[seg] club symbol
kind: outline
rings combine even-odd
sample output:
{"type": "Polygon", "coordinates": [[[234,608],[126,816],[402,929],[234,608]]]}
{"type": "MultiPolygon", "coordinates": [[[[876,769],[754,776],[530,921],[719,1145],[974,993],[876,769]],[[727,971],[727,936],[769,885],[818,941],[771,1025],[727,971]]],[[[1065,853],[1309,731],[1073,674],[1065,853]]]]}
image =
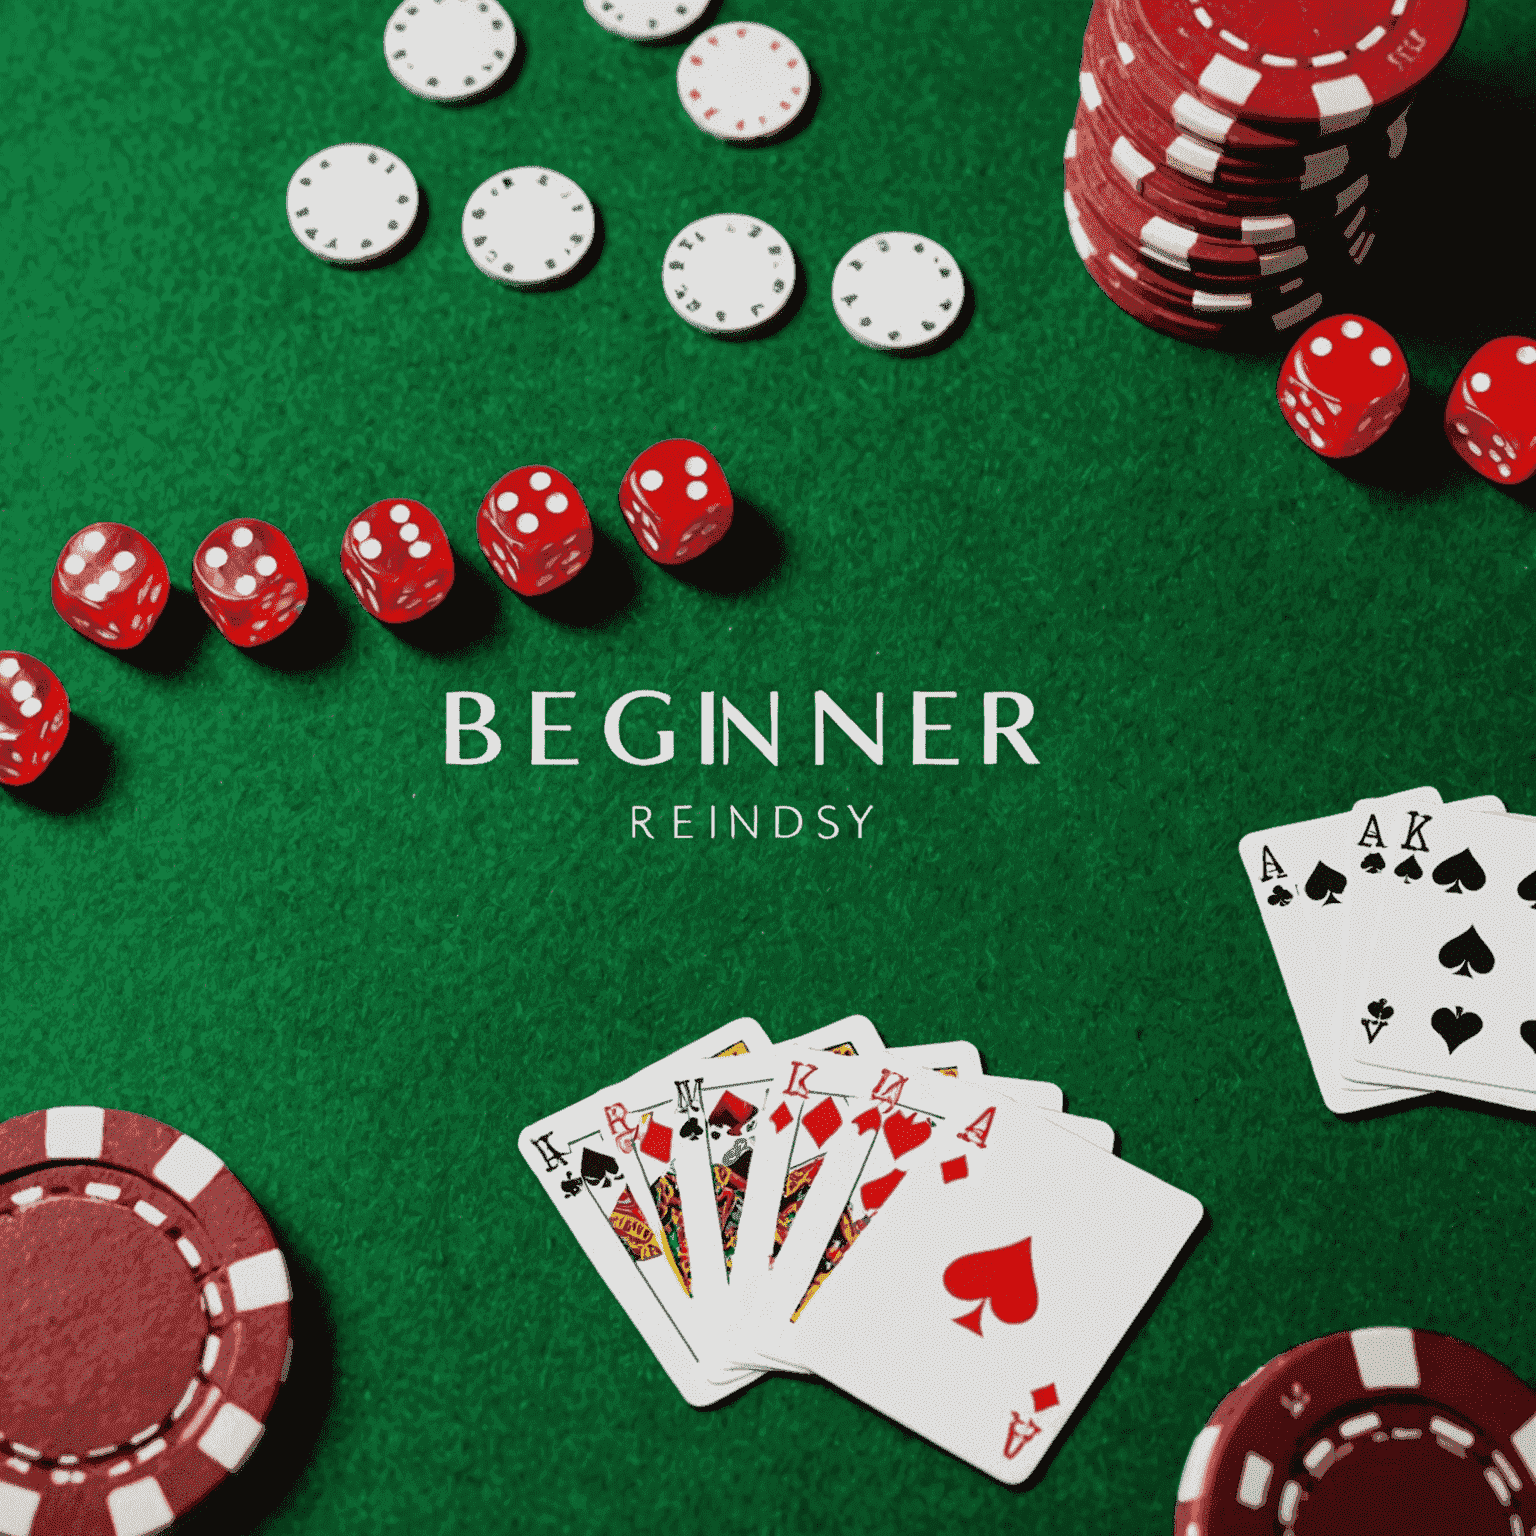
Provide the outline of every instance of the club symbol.
{"type": "Polygon", "coordinates": [[[1411,883],[1421,878],[1423,873],[1422,869],[1415,857],[1411,855],[1394,867],[1393,873],[1407,883],[1411,883]]]}
{"type": "Polygon", "coordinates": [[[679,1130],[679,1136],[686,1140],[693,1141],[701,1137],[704,1133],[696,1117],[690,1117],[679,1130]]]}
{"type": "Polygon", "coordinates": [[[1361,862],[1360,868],[1364,871],[1371,874],[1380,873],[1385,867],[1385,857],[1379,852],[1370,852],[1361,862]]]}
{"type": "Polygon", "coordinates": [[[1292,893],[1284,887],[1276,886],[1271,892],[1267,900],[1269,905],[1282,908],[1290,904],[1293,899],[1292,893]]]}
{"type": "Polygon", "coordinates": [[[1384,998],[1369,1003],[1367,1011],[1370,1017],[1360,1020],[1368,1036],[1368,1043],[1372,1043],[1389,1022],[1395,1011],[1384,998]]]}
{"type": "Polygon", "coordinates": [[[1446,888],[1449,894],[1460,894],[1480,890],[1486,882],[1486,873],[1468,848],[1448,858],[1435,867],[1432,877],[1436,883],[1446,888]]]}
{"type": "Polygon", "coordinates": [[[1444,1041],[1450,1054],[1479,1033],[1483,1027],[1483,1021],[1478,1014],[1458,1008],[1438,1008],[1431,1017],[1431,1027],[1444,1041]]]}
{"type": "Polygon", "coordinates": [[[1486,975],[1494,968],[1496,958],[1472,925],[1467,930],[1450,940],[1440,949],[1438,958],[1442,966],[1460,976],[1469,977],[1473,974],[1486,975]]]}
{"type": "Polygon", "coordinates": [[[570,1198],[580,1194],[583,1188],[582,1180],[575,1173],[567,1173],[566,1177],[560,1182],[560,1187],[564,1193],[564,1198],[570,1198]]]}
{"type": "Polygon", "coordinates": [[[1320,860],[1305,884],[1305,892],[1310,900],[1325,904],[1338,904],[1338,898],[1348,885],[1346,877],[1320,860]]]}

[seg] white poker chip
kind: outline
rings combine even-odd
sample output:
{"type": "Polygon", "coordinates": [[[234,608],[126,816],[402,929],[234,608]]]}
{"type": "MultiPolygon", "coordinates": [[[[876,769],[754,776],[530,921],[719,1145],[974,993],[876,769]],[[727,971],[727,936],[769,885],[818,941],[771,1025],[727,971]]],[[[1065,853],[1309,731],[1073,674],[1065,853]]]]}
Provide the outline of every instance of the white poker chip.
{"type": "Polygon", "coordinates": [[[466,202],[462,223],[463,244],[476,267],[494,279],[516,287],[540,286],[566,276],[591,248],[596,227],[591,202],[577,184],[557,172],[539,166],[523,166],[501,172],[482,183],[466,202]]]}
{"type": "Polygon", "coordinates": [[[748,215],[722,213],[692,222],[670,242],[663,262],[662,281],[670,305],[683,320],[701,330],[717,334],[734,334],[757,329],[778,314],[791,297],[796,275],[796,260],[785,238],[773,227],[748,215]]]}
{"type": "Polygon", "coordinates": [[[498,0],[404,0],[389,18],[383,40],[385,59],[394,78],[411,93],[434,101],[460,101],[490,90],[505,74],[514,59],[517,41],[516,28],[498,0]]]}
{"type": "Polygon", "coordinates": [[[584,0],[586,12],[606,30],[629,40],[661,40],[673,37],[695,24],[709,7],[709,0],[584,0]]]}
{"type": "Polygon", "coordinates": [[[415,178],[403,160],[382,148],[369,144],[347,143],[330,146],[304,161],[291,177],[287,193],[288,220],[295,236],[314,256],[337,265],[355,265],[377,259],[398,245],[410,231],[419,210],[419,194],[415,178]]]}
{"type": "Polygon", "coordinates": [[[834,307],[845,328],[856,340],[879,350],[901,351],[923,346],[941,337],[959,317],[965,292],[964,277],[952,255],[936,242],[914,233],[886,232],[867,237],[849,250],[836,265],[831,291],[834,307]]]}
{"type": "Polygon", "coordinates": [[[809,96],[809,67],[797,46],[781,33],[760,24],[739,23],[707,30],[684,50],[678,65],[677,84],[682,105],[698,127],[720,139],[740,141],[762,138],[781,132],[798,117],[809,96]]]}

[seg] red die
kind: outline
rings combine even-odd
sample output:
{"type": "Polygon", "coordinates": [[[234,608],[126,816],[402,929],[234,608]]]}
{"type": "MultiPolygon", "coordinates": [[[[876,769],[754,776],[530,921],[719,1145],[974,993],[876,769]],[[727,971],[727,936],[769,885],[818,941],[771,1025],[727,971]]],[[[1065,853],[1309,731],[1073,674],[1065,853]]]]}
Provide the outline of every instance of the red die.
{"type": "Polygon", "coordinates": [[[1522,336],[1506,336],[1489,342],[1475,352],[1457,379],[1447,406],[1445,425],[1450,442],[1474,469],[1494,483],[1517,484],[1529,478],[1536,469],[1536,354],[1536,341],[1522,336]]]}
{"type": "Polygon", "coordinates": [[[660,564],[676,565],[694,558],[719,541],[731,524],[734,503],[720,463],[701,444],[685,439],[673,439],[656,444],[637,457],[626,473],[619,494],[620,507],[644,553],[660,564]]]}
{"type": "Polygon", "coordinates": [[[1362,452],[1386,432],[1407,401],[1411,382],[1409,370],[1400,348],[1384,328],[1360,316],[1340,314],[1311,326],[1296,343],[1282,368],[1276,395],[1293,430],[1322,456],[1333,458],[1349,457],[1362,452]]]}
{"type": "Polygon", "coordinates": [[[52,760],[67,735],[70,722],[69,699],[60,681],[45,665],[26,654],[0,650],[0,784],[25,785],[36,779],[52,760]]]}
{"type": "Polygon", "coordinates": [[[118,523],[99,521],[74,534],[59,555],[52,581],[52,600],[62,619],[78,632],[110,649],[127,649],[138,645],[148,634],[166,606],[170,581],[165,561],[153,544],[136,530],[118,523]]]}
{"type": "Polygon", "coordinates": [[[453,585],[455,571],[452,553],[442,524],[424,504],[409,499],[391,499],[372,504],[350,524],[341,542],[340,561],[344,575],[366,609],[384,622],[394,624],[420,618],[441,603],[453,585]]]}
{"type": "Polygon", "coordinates": [[[303,610],[308,596],[308,584],[300,559],[285,535],[273,525],[254,519],[238,519],[219,526],[204,539],[193,559],[193,584],[200,603],[222,635],[238,647],[255,647],[284,633],[303,610]]]}
{"type": "Polygon", "coordinates": [[[538,465],[518,468],[503,476],[487,491],[477,517],[477,537],[481,550],[502,581],[513,591],[526,596],[542,594],[570,580],[588,562],[594,542],[590,516],[572,481],[554,469],[538,465]]]}

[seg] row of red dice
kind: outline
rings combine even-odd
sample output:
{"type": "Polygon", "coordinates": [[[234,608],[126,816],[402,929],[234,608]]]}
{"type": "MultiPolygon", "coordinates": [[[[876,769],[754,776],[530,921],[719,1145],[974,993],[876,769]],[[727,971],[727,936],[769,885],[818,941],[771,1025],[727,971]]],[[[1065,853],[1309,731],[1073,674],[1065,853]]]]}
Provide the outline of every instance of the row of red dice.
{"type": "MultiPolygon", "coordinates": [[[[521,596],[540,596],[571,580],[588,562],[594,531],[585,503],[570,478],[549,466],[531,465],[513,470],[494,483],[480,504],[476,527],[478,546],[501,580],[521,596]]],[[[66,543],[55,566],[51,590],[56,609],[72,628],[109,649],[128,649],[144,641],[165,608],[171,586],[166,561],[150,540],[127,525],[103,522],[81,529],[66,543]]],[[[221,524],[202,540],[191,562],[194,593],[221,635],[239,647],[261,646],[287,631],[303,611],[310,593],[304,566],[288,537],[272,524],[246,517],[221,524]]],[[[341,570],[364,608],[385,623],[403,623],[422,617],[443,601],[454,583],[454,560],[443,524],[423,503],[400,497],[376,503],[348,522],[340,550],[341,570]]],[[[652,445],[627,469],[619,492],[619,506],[641,550],[658,564],[675,565],[694,559],[718,542],[730,526],[735,504],[719,461],[697,441],[675,439],[652,445]]],[[[31,783],[54,758],[68,730],[69,703],[59,679],[41,662],[20,652],[0,652],[0,783],[31,783]]]]}
{"type": "MultiPolygon", "coordinates": [[[[1319,454],[1334,459],[1361,453],[1385,434],[1408,399],[1412,378],[1402,350],[1383,327],[1359,315],[1337,315],[1309,327],[1288,354],[1277,384],[1277,398],[1291,428],[1319,454]]],[[[1519,335],[1496,338],[1477,350],[1458,375],[1445,409],[1445,431],[1453,447],[1477,472],[1496,484],[1518,484],[1536,472],[1536,340],[1519,335]]]]}

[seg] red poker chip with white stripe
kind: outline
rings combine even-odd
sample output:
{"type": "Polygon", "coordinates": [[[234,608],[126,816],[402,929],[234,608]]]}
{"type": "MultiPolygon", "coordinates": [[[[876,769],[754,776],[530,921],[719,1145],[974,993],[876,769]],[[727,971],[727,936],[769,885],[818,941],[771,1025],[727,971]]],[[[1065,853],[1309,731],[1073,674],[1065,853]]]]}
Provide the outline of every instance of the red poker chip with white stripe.
{"type": "Polygon", "coordinates": [[[217,1155],[189,1136],[133,1112],[76,1105],[31,1113],[0,1124],[0,1402],[0,1532],[13,1536],[144,1536],[164,1530],[243,1464],[258,1442],[289,1361],[291,1288],[286,1264],[258,1204],[217,1155]]]}
{"type": "Polygon", "coordinates": [[[1324,6],[1313,0],[1134,0],[1141,20],[1181,77],[1194,82],[1201,96],[1250,121],[1314,126],[1322,133],[1340,132],[1361,124],[1381,104],[1398,100],[1425,80],[1443,61],[1456,42],[1467,13],[1467,0],[1331,0],[1324,6]]]}
{"type": "Polygon", "coordinates": [[[1228,1395],[1195,1438],[1183,1468],[1174,1519],[1175,1536],[1391,1536],[1411,1532],[1419,1536],[1526,1536],[1536,1521],[1536,1392],[1505,1366],[1471,1345],[1445,1335],[1400,1327],[1370,1327],[1312,1340],[1273,1359],[1228,1395]]]}

